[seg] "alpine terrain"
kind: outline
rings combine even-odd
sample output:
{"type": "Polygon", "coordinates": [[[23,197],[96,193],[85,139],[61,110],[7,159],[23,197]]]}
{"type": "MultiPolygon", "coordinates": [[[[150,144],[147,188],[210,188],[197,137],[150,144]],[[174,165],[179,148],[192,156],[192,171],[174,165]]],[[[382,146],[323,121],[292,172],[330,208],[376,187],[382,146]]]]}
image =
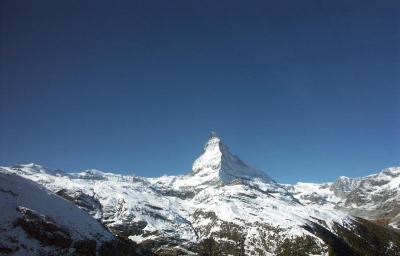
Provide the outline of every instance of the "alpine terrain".
{"type": "Polygon", "coordinates": [[[180,176],[164,176],[157,178],[148,178],[89,170],[78,173],[70,173],[59,170],[49,170],[37,164],[18,165],[0,168],[0,254],[63,255],[85,255],[105,253],[106,247],[102,245],[108,242],[114,253],[130,246],[135,249],[128,253],[165,255],[400,255],[400,168],[388,168],[377,174],[361,178],[340,177],[334,182],[321,184],[299,183],[294,185],[280,184],[259,169],[249,166],[232,153],[216,134],[212,133],[205,145],[203,153],[194,161],[191,172],[180,176]],[[95,248],[88,253],[80,249],[82,242],[95,248]],[[115,246],[111,241],[117,241],[125,246],[115,246]]]}

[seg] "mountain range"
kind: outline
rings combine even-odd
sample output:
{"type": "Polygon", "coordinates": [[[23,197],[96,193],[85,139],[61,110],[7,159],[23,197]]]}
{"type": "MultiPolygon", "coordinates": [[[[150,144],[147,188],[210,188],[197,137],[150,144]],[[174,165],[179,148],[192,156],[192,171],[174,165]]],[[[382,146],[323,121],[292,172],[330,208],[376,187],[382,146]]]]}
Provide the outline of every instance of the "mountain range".
{"type": "Polygon", "coordinates": [[[357,178],[339,177],[336,181],[318,184],[314,183],[280,184],[261,170],[250,166],[235,156],[215,133],[211,133],[202,153],[193,163],[192,171],[184,175],[149,178],[90,170],[74,173],[48,169],[36,164],[18,165],[0,168],[0,201],[3,208],[0,212],[0,254],[9,255],[361,255],[400,255],[400,167],[391,167],[369,176],[357,178]]]}

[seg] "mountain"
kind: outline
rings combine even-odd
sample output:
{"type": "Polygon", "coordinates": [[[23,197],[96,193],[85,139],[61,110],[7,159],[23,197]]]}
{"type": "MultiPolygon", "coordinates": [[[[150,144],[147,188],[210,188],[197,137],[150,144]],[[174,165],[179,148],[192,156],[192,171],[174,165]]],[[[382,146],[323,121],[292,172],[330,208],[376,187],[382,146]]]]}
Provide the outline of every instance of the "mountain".
{"type": "MultiPolygon", "coordinates": [[[[400,236],[393,226],[385,227],[350,214],[342,209],[338,194],[350,195],[348,188],[358,187],[354,185],[343,185],[337,193],[333,184],[310,184],[300,183],[291,186],[279,184],[262,171],[248,165],[231,153],[228,148],[216,134],[212,133],[205,145],[203,154],[194,161],[191,171],[185,175],[154,178],[145,178],[132,175],[121,175],[94,170],[90,170],[79,173],[67,173],[60,170],[52,171],[35,164],[1,167],[2,172],[32,180],[85,211],[114,234],[123,239],[128,239],[152,250],[156,255],[399,255],[400,247],[400,236]]],[[[362,208],[364,203],[360,202],[357,207],[362,208]]]]}
{"type": "Polygon", "coordinates": [[[341,176],[335,182],[319,184],[307,183],[298,183],[294,185],[289,185],[285,187],[301,202],[307,205],[312,204],[325,205],[329,205],[337,209],[346,212],[352,215],[372,220],[378,223],[384,224],[400,230],[400,167],[392,167],[383,170],[378,173],[364,177],[352,178],[341,176]]]}
{"type": "MultiPolygon", "coordinates": [[[[86,212],[40,185],[6,170],[0,168],[0,203],[1,207],[0,216],[0,255],[97,255],[123,255],[111,253],[116,247],[120,248],[124,251],[132,250],[131,255],[141,255],[140,249],[133,245],[134,243],[119,240],[86,212]]],[[[26,166],[33,172],[40,171],[40,167],[33,165],[26,166]]]]}
{"type": "Polygon", "coordinates": [[[236,179],[247,180],[256,179],[260,179],[268,183],[273,181],[263,172],[248,166],[236,156],[231,153],[228,148],[220,139],[215,132],[212,132],[204,148],[203,154],[194,161],[192,169],[192,179],[193,183],[189,185],[198,185],[204,182],[208,184],[211,182],[221,182],[225,184],[229,184],[236,179]]]}

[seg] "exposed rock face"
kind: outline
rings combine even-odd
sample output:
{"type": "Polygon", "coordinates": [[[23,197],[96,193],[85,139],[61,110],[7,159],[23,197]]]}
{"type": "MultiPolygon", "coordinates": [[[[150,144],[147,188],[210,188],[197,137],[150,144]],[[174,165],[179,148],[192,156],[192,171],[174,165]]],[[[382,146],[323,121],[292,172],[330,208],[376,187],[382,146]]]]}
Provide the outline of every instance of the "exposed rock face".
{"type": "Polygon", "coordinates": [[[94,216],[99,216],[99,218],[101,218],[102,210],[102,206],[100,202],[94,197],[86,194],[81,191],[75,191],[73,192],[69,190],[63,189],[57,191],[56,194],[71,202],[75,204],[90,214],[94,216]]]}
{"type": "Polygon", "coordinates": [[[21,213],[21,217],[17,218],[13,223],[14,227],[20,227],[31,237],[41,242],[47,246],[54,246],[62,248],[66,248],[70,247],[72,243],[72,239],[70,233],[66,229],[59,225],[52,219],[46,216],[42,216],[38,215],[35,211],[19,206],[16,210],[21,213]]]}

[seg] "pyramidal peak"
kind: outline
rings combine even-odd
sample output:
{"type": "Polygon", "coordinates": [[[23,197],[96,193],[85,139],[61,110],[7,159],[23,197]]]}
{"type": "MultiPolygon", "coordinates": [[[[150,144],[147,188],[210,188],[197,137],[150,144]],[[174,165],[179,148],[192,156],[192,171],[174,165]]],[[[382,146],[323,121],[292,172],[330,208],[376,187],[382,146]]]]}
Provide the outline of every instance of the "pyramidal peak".
{"type": "Polygon", "coordinates": [[[192,168],[192,173],[197,177],[204,179],[217,179],[226,184],[238,179],[245,180],[249,180],[257,178],[270,182],[274,182],[264,172],[255,168],[251,167],[245,163],[238,157],[232,154],[227,146],[222,141],[215,132],[211,132],[208,140],[205,145],[203,154],[194,161],[192,168]]]}
{"type": "Polygon", "coordinates": [[[219,156],[223,154],[230,154],[229,150],[227,147],[218,136],[215,132],[211,132],[209,138],[204,147],[204,151],[203,155],[205,154],[210,156],[213,155],[219,156]]]}

